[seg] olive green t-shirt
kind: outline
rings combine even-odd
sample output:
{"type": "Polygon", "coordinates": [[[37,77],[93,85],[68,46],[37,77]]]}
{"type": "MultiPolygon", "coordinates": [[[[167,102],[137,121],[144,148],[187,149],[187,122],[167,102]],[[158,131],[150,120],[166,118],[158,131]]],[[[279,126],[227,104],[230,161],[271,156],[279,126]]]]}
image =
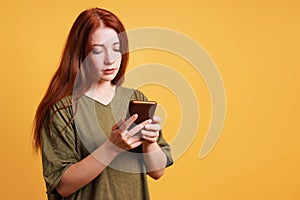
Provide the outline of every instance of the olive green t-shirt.
{"type": "MultiPolygon", "coordinates": [[[[63,99],[54,105],[49,118],[46,122],[42,135],[42,152],[43,174],[47,190],[47,195],[49,200],[133,200],[147,200],[149,197],[146,172],[143,160],[142,147],[140,146],[132,150],[122,153],[113,160],[100,175],[99,175],[91,182],[73,194],[66,198],[61,197],[55,189],[66,169],[75,163],[83,159],[108,139],[112,126],[122,118],[126,118],[128,106],[130,100],[148,100],[140,91],[121,87],[117,87],[115,95],[111,102],[106,106],[84,95],[79,100],[77,104],[73,104],[71,96],[63,99]],[[77,105],[76,108],[69,105],[77,105]]],[[[170,148],[160,132],[160,136],[158,140],[158,144],[166,155],[167,159],[166,167],[173,163],[171,156],[170,148]]]]}

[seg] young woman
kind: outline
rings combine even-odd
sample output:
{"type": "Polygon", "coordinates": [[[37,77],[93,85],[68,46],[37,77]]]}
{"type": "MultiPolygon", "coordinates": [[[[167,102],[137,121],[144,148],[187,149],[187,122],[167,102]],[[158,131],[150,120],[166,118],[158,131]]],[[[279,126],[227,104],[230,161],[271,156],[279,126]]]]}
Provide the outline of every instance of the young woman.
{"type": "Polygon", "coordinates": [[[156,116],[137,125],[133,123],[139,116],[133,115],[126,119],[127,108],[130,100],[146,100],[146,98],[140,91],[122,87],[123,78],[128,60],[128,42],[124,27],[118,18],[112,13],[104,9],[94,8],[82,12],[74,22],[68,37],[59,66],[50,83],[49,87],[36,112],[34,127],[34,147],[42,152],[43,173],[46,184],[48,199],[55,200],[64,199],[79,200],[126,199],[130,200],[149,199],[149,194],[147,184],[147,175],[155,179],[160,178],[164,173],[164,168],[172,164],[172,160],[169,146],[162,136],[160,129],[160,119],[156,116]]]}

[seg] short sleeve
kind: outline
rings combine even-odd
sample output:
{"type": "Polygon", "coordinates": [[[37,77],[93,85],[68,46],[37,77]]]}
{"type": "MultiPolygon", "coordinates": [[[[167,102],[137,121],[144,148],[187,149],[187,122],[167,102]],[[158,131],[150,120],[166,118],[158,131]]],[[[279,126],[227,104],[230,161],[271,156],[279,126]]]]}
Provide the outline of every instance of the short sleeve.
{"type": "Polygon", "coordinates": [[[134,90],[134,92],[131,98],[131,100],[136,100],[147,101],[148,100],[146,96],[140,91],[138,90],[134,90]]]}
{"type": "MultiPolygon", "coordinates": [[[[172,158],[170,146],[166,141],[163,136],[163,134],[161,130],[159,136],[159,137],[157,142],[160,147],[165,154],[167,158],[167,160],[166,167],[171,166],[173,164],[173,160],[172,158]]],[[[133,99],[146,101],[148,100],[146,96],[140,91],[139,90],[135,90],[133,97],[133,99]]]]}
{"type": "Polygon", "coordinates": [[[172,165],[173,163],[172,155],[171,154],[171,150],[169,145],[163,137],[162,131],[160,131],[160,133],[159,138],[157,142],[160,147],[165,154],[167,158],[166,167],[168,167],[172,165]]]}
{"type": "Polygon", "coordinates": [[[66,101],[60,101],[59,103],[55,104],[53,108],[50,113],[49,121],[46,122],[44,128],[42,132],[42,154],[43,174],[46,184],[48,194],[56,192],[55,188],[59,182],[63,174],[68,167],[80,160],[80,156],[77,150],[76,146],[76,139],[75,128],[71,122],[72,118],[72,107],[66,107],[66,101]]]}

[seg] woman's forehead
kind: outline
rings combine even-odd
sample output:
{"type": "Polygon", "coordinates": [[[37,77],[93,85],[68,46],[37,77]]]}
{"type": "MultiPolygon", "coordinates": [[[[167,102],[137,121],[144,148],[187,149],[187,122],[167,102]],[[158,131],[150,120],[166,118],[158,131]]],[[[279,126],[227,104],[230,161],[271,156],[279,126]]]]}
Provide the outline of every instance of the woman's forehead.
{"type": "Polygon", "coordinates": [[[97,29],[92,33],[91,38],[91,44],[94,45],[114,44],[119,42],[119,40],[118,35],[114,29],[105,27],[105,28],[102,27],[97,29]]]}

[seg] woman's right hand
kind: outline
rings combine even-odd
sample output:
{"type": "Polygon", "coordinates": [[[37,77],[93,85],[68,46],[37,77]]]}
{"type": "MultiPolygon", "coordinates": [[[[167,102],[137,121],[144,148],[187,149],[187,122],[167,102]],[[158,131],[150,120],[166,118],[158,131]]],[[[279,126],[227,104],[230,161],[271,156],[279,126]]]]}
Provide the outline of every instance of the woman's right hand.
{"type": "Polygon", "coordinates": [[[133,115],[127,120],[122,119],[114,125],[113,125],[109,140],[112,143],[119,148],[119,149],[124,151],[132,149],[142,144],[143,142],[144,141],[140,137],[136,136],[137,133],[146,126],[146,125],[151,123],[151,119],[145,121],[135,126],[129,130],[128,129],[133,122],[137,119],[138,115],[136,114],[134,115],[133,115]]]}

